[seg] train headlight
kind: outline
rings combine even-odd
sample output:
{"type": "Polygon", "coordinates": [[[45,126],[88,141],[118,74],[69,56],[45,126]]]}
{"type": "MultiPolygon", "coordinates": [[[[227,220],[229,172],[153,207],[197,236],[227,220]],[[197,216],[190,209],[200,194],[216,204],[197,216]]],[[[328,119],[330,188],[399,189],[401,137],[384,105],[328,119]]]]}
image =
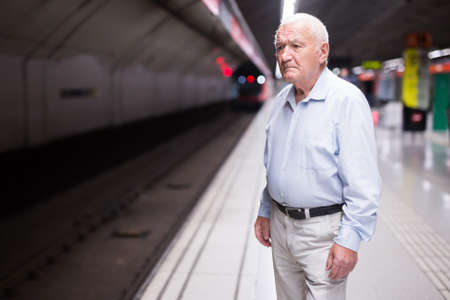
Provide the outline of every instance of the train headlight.
{"type": "Polygon", "coordinates": [[[241,76],[238,77],[238,83],[241,84],[245,84],[246,82],[246,77],[241,75],[241,76]]]}
{"type": "Polygon", "coordinates": [[[257,83],[261,85],[265,83],[266,79],[265,76],[261,75],[260,74],[257,78],[257,83]]]}

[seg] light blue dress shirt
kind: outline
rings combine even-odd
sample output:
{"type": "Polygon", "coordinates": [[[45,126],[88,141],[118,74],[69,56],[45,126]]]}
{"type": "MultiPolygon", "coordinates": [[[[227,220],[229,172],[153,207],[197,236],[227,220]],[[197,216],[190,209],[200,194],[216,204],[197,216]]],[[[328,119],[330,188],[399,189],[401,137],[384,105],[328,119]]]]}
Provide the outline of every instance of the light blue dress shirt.
{"type": "Polygon", "coordinates": [[[262,194],[259,212],[259,216],[269,217],[270,213],[271,199],[291,207],[308,208],[344,203],[342,220],[338,235],[335,239],[335,243],[358,252],[361,240],[368,241],[374,233],[376,222],[376,212],[380,198],[381,183],[377,163],[377,156],[372,117],[366,98],[356,86],[338,77],[325,68],[307,97],[296,105],[295,98],[295,90],[292,84],[284,88],[276,97],[273,109],[266,126],[266,142],[264,156],[267,184],[262,194]]]}

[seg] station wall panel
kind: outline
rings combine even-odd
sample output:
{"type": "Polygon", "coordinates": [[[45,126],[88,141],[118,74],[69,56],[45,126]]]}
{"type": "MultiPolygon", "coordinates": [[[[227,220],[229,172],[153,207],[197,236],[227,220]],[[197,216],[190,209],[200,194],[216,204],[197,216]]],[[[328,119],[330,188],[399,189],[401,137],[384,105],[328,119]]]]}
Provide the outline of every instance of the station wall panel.
{"type": "Polygon", "coordinates": [[[0,70],[0,152],[10,149],[22,146],[24,137],[23,134],[25,124],[23,86],[21,67],[21,57],[0,55],[0,65],[2,66],[0,70]]]}
{"type": "Polygon", "coordinates": [[[73,0],[68,2],[31,0],[20,3],[6,1],[0,5],[0,80],[0,153],[15,149],[43,144],[58,139],[94,130],[165,114],[228,99],[231,92],[229,79],[223,77],[216,63],[216,57],[224,57],[230,66],[236,66],[247,58],[218,19],[210,13],[202,2],[169,1],[155,2],[143,0],[119,1],[95,1],[73,0]]]}
{"type": "Polygon", "coordinates": [[[224,100],[230,98],[230,83],[226,80],[198,74],[182,74],[178,72],[155,72],[142,66],[135,66],[117,70],[108,61],[92,55],[77,55],[56,60],[35,59],[28,61],[22,57],[4,56],[0,56],[0,62],[3,67],[1,73],[0,102],[0,124],[3,128],[0,132],[0,152],[28,146],[34,146],[58,139],[94,130],[152,117],[224,100]]]}
{"type": "Polygon", "coordinates": [[[157,99],[153,96],[154,86],[152,78],[152,74],[141,67],[137,67],[133,68],[129,68],[123,72],[121,72],[121,91],[122,89],[121,97],[123,120],[123,122],[127,122],[145,118],[153,114],[153,107],[155,107],[157,99]]]}
{"type": "Polygon", "coordinates": [[[48,138],[47,131],[47,103],[45,97],[45,60],[34,60],[27,63],[27,79],[26,97],[28,105],[28,116],[29,120],[28,125],[28,131],[24,133],[27,137],[28,141],[24,141],[30,146],[37,145],[45,142],[48,138]]]}
{"type": "Polygon", "coordinates": [[[111,78],[105,67],[97,59],[92,56],[77,56],[60,61],[56,61],[47,62],[45,68],[45,96],[48,110],[47,115],[48,120],[47,125],[48,138],[52,140],[57,138],[85,132],[95,129],[105,127],[111,123],[111,107],[110,92],[111,78]]]}

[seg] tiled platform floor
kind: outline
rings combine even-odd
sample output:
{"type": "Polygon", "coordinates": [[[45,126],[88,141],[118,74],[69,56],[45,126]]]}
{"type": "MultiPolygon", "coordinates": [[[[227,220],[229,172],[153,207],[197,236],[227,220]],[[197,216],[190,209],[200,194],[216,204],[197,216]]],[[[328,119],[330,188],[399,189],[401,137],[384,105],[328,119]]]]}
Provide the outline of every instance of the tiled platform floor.
{"type": "MultiPolygon", "coordinates": [[[[409,137],[405,134],[379,129],[377,133],[381,171],[384,183],[382,199],[376,233],[372,241],[363,245],[360,251],[358,265],[350,275],[347,300],[435,300],[450,299],[450,196],[450,151],[445,145],[432,143],[427,136],[409,137]]],[[[235,299],[256,300],[276,299],[271,259],[271,250],[259,245],[254,237],[253,226],[260,194],[264,184],[264,171],[262,160],[264,141],[264,126],[272,103],[268,103],[259,113],[234,151],[224,164],[166,254],[142,287],[135,299],[177,299],[194,300],[203,299],[228,300],[235,299]]]]}

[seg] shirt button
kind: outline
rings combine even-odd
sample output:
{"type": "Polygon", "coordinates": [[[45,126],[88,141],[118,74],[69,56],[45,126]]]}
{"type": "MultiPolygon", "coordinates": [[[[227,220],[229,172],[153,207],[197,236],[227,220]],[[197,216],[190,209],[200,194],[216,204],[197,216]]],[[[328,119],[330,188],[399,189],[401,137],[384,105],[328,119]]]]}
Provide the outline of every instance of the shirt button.
{"type": "Polygon", "coordinates": [[[284,192],[281,192],[281,196],[284,197],[284,192]]]}

